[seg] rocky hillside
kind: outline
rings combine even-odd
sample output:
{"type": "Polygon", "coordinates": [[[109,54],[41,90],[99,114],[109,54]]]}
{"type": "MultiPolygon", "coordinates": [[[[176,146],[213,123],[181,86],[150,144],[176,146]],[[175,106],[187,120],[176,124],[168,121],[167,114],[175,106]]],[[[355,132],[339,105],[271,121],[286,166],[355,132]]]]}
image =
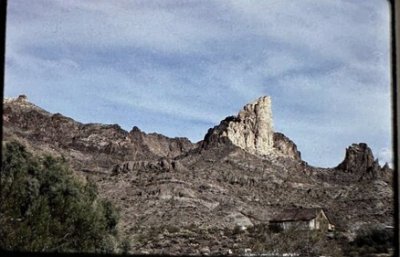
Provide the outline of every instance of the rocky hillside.
{"type": "Polygon", "coordinates": [[[156,133],[146,134],[135,127],[129,132],[122,129],[119,125],[83,124],[75,121],[58,113],[52,114],[27,101],[26,97],[21,96],[15,99],[5,99],[3,109],[3,138],[7,140],[11,138],[19,138],[25,140],[30,146],[36,150],[49,152],[57,155],[61,154],[68,158],[75,169],[79,171],[91,171],[107,173],[111,170],[113,166],[121,162],[131,160],[155,160],[161,157],[174,158],[196,147],[186,138],[169,138],[156,133]]]}
{"type": "Polygon", "coordinates": [[[170,138],[157,134],[147,134],[134,127],[129,133],[116,125],[82,124],[60,114],[51,114],[29,102],[25,97],[4,100],[3,127],[3,141],[18,140],[37,152],[45,152],[64,156],[78,173],[96,181],[102,195],[112,201],[120,208],[122,222],[118,225],[121,232],[129,236],[132,243],[132,252],[181,254],[238,253],[240,249],[251,248],[250,239],[231,235],[227,232],[239,228],[244,230],[268,223],[272,216],[286,208],[314,207],[323,208],[332,218],[338,230],[350,238],[361,225],[393,225],[393,212],[392,171],[387,165],[380,167],[368,146],[363,143],[351,145],[346,151],[343,162],[333,168],[312,167],[302,160],[296,145],[283,134],[273,130],[270,97],[263,97],[245,106],[238,115],[229,117],[207,132],[203,141],[194,144],[185,138],[170,138]]]}

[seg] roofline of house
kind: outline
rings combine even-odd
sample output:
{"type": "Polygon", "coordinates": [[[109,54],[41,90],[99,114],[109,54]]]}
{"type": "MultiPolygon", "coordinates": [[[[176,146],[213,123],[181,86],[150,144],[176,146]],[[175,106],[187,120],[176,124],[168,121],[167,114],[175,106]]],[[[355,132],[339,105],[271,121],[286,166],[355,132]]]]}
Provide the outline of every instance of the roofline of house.
{"type": "Polygon", "coordinates": [[[309,221],[315,218],[314,216],[313,218],[307,219],[289,219],[275,220],[271,220],[268,222],[273,223],[281,222],[290,221],[309,221]]]}
{"type": "Polygon", "coordinates": [[[322,211],[324,215],[327,219],[330,225],[335,225],[324,209],[325,208],[308,208],[310,209],[314,209],[316,212],[314,217],[308,219],[302,218],[304,219],[273,219],[268,222],[271,223],[287,222],[304,221],[311,221],[311,220],[316,218],[317,214],[318,211],[322,211]]]}

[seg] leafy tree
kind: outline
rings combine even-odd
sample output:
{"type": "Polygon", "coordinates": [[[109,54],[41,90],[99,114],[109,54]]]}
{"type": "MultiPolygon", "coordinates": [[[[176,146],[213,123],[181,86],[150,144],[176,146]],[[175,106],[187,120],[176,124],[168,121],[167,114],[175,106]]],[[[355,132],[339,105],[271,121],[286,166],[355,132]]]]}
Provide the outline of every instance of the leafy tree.
{"type": "Polygon", "coordinates": [[[26,150],[24,146],[16,142],[10,142],[3,145],[2,158],[2,166],[0,178],[0,247],[4,249],[21,251],[86,252],[112,252],[115,248],[115,239],[117,235],[116,226],[118,222],[118,214],[111,203],[98,197],[95,184],[91,182],[85,183],[79,181],[73,176],[64,159],[48,156],[40,157],[34,156],[26,150]]]}

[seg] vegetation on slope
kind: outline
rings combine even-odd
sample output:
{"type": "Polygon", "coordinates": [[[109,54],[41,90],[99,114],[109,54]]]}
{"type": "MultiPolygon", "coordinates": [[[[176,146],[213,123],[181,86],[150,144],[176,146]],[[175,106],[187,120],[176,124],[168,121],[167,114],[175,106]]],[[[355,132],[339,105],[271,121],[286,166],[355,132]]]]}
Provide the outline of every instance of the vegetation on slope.
{"type": "Polygon", "coordinates": [[[0,187],[0,248],[8,250],[18,251],[89,252],[109,252],[114,251],[116,244],[118,214],[109,201],[98,198],[96,187],[93,183],[82,183],[75,178],[63,159],[57,159],[50,156],[38,157],[31,154],[20,143],[10,142],[3,145],[0,187]]]}
{"type": "Polygon", "coordinates": [[[389,255],[393,250],[395,245],[394,236],[394,231],[391,229],[386,229],[381,227],[373,226],[367,226],[359,229],[355,238],[355,239],[344,247],[344,252],[346,256],[353,257],[372,257],[378,254],[386,253],[389,255]]]}

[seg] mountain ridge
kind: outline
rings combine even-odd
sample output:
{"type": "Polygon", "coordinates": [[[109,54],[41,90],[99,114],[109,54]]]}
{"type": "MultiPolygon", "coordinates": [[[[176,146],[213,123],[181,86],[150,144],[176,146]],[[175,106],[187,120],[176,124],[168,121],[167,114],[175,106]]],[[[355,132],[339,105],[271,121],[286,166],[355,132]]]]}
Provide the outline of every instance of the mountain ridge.
{"type": "MultiPolygon", "coordinates": [[[[351,145],[347,150],[343,161],[334,168],[316,168],[303,161],[295,143],[281,133],[273,131],[272,126],[265,129],[270,139],[268,147],[257,152],[260,128],[254,122],[257,115],[250,113],[229,117],[208,131],[203,140],[195,144],[184,138],[169,138],[159,134],[145,133],[135,126],[129,133],[116,125],[82,124],[60,114],[51,114],[28,102],[26,97],[3,101],[3,141],[19,140],[38,153],[44,152],[64,156],[78,175],[95,181],[102,196],[110,200],[121,209],[121,222],[119,229],[137,243],[132,252],[148,251],[152,253],[161,253],[163,249],[168,249],[169,253],[193,253],[187,245],[191,238],[165,239],[152,239],[150,243],[141,242],[139,237],[161,224],[185,230],[190,228],[207,229],[233,229],[237,226],[251,227],[267,223],[272,216],[287,207],[303,208],[324,208],[334,220],[339,230],[350,238],[365,224],[392,225],[393,207],[392,170],[386,166],[382,167],[375,161],[371,149],[364,143],[351,145]],[[247,133],[247,137],[239,138],[241,133],[233,133],[237,140],[232,141],[226,131],[230,128],[247,133]]],[[[232,248],[233,243],[245,246],[245,242],[236,242],[213,234],[213,239],[222,241],[210,249],[212,253],[220,253],[219,248],[232,248]]],[[[199,239],[200,234],[193,235],[199,243],[198,250],[211,239],[199,239]]],[[[251,103],[252,107],[242,109],[252,113],[255,105],[251,103]]],[[[263,103],[265,98],[259,98],[263,103]]]]}

